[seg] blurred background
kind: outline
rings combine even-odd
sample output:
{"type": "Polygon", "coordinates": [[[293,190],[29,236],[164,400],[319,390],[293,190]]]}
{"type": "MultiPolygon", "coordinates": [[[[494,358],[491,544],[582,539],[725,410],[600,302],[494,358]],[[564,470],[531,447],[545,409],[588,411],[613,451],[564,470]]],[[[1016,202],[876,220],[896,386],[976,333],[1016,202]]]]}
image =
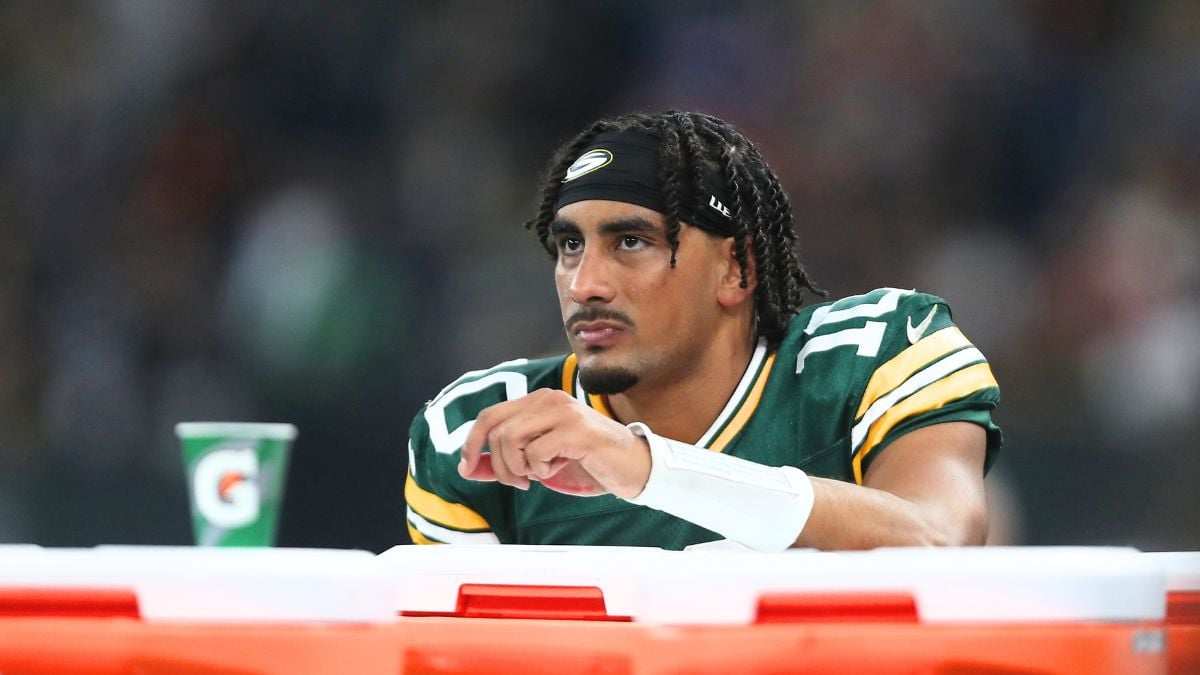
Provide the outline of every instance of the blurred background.
{"type": "Polygon", "coordinates": [[[548,259],[521,225],[534,209],[537,178],[554,146],[599,116],[633,110],[694,109],[728,118],[759,145],[793,196],[804,259],[817,281],[838,297],[884,286],[918,288],[948,298],[958,322],[991,359],[1005,399],[996,416],[1008,439],[990,483],[999,544],[1131,544],[1151,551],[1200,547],[1200,2],[1074,0],[915,0],[796,2],[282,2],[262,0],[0,1],[0,541],[59,545],[190,543],[186,485],[173,423],[187,419],[289,421],[299,426],[279,543],[383,550],[406,540],[402,491],[408,423],[422,404],[456,376],[506,359],[565,352],[548,259]]]}

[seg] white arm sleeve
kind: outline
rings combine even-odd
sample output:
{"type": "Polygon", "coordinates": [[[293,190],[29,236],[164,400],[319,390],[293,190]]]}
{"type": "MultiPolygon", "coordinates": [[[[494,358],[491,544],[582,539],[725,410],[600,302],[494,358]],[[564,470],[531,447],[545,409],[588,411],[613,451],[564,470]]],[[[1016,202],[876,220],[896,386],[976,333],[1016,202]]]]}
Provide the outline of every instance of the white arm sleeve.
{"type": "Polygon", "coordinates": [[[788,549],[800,535],[811,513],[814,496],[812,484],[804,472],[794,467],[770,467],[658,436],[642,423],[632,423],[627,428],[647,440],[651,453],[651,470],[646,486],[640,494],[628,501],[660,510],[696,524],[756,550],[774,552],[788,549]]]}

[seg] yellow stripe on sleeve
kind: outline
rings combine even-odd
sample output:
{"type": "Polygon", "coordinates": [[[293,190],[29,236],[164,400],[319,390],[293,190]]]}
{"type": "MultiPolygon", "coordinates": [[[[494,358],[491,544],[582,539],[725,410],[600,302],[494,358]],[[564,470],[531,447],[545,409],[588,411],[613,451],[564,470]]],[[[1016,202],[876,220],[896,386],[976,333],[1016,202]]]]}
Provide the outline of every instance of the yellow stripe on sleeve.
{"type": "Polygon", "coordinates": [[[951,326],[927,336],[898,354],[875,370],[866,388],[855,418],[860,420],[872,403],[904,382],[914,373],[931,362],[954,350],[970,346],[970,342],[957,327],[951,326]]]}
{"type": "Polygon", "coordinates": [[[463,504],[449,502],[417,485],[411,473],[409,473],[406,480],[404,495],[408,506],[426,519],[451,529],[467,532],[489,530],[490,526],[482,516],[463,504]]]}
{"type": "Polygon", "coordinates": [[[855,482],[861,485],[863,481],[862,470],[862,461],[896,425],[915,415],[936,409],[952,401],[963,398],[982,389],[998,386],[989,365],[985,362],[967,367],[929,385],[893,406],[872,425],[866,438],[852,460],[855,482]]]}
{"type": "Polygon", "coordinates": [[[406,525],[411,539],[414,544],[425,545],[438,545],[442,543],[430,539],[421,533],[410,523],[406,525]]]}

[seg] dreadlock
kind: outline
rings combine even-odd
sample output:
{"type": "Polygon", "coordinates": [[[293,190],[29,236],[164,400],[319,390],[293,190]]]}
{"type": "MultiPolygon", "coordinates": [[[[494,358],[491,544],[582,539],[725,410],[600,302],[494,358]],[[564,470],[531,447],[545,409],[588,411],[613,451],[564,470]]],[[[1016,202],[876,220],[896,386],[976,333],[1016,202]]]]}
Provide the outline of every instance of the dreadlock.
{"type": "Polygon", "coordinates": [[[728,122],[705,114],[670,111],[659,114],[636,113],[600,120],[564,144],[555,153],[542,180],[540,205],[536,215],[524,225],[534,232],[553,258],[558,254],[548,232],[555,214],[554,207],[566,170],[598,134],[611,131],[638,131],[659,137],[659,178],[665,210],[666,236],[672,250],[671,267],[675,267],[682,200],[707,193],[700,181],[707,170],[720,169],[731,194],[730,212],[734,226],[734,252],[742,271],[741,287],[746,288],[751,245],[756,264],[755,316],[757,331],[774,349],[783,338],[790,318],[801,308],[804,289],[823,297],[827,293],[816,286],[798,260],[792,208],[774,171],[767,165],[757,148],[728,122]]]}

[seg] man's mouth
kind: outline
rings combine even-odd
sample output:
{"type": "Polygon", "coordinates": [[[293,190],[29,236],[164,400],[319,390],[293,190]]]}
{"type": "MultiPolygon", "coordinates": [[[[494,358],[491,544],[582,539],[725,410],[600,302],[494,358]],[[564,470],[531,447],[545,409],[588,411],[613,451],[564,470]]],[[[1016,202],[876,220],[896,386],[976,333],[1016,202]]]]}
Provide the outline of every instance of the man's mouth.
{"type": "Polygon", "coordinates": [[[579,322],[573,325],[572,331],[579,343],[583,346],[589,348],[600,348],[612,346],[625,331],[623,326],[612,322],[604,321],[596,322],[579,322]]]}
{"type": "Polygon", "coordinates": [[[590,350],[598,350],[613,346],[633,324],[628,317],[617,311],[601,307],[582,307],[565,322],[568,333],[583,347],[590,350]]]}

